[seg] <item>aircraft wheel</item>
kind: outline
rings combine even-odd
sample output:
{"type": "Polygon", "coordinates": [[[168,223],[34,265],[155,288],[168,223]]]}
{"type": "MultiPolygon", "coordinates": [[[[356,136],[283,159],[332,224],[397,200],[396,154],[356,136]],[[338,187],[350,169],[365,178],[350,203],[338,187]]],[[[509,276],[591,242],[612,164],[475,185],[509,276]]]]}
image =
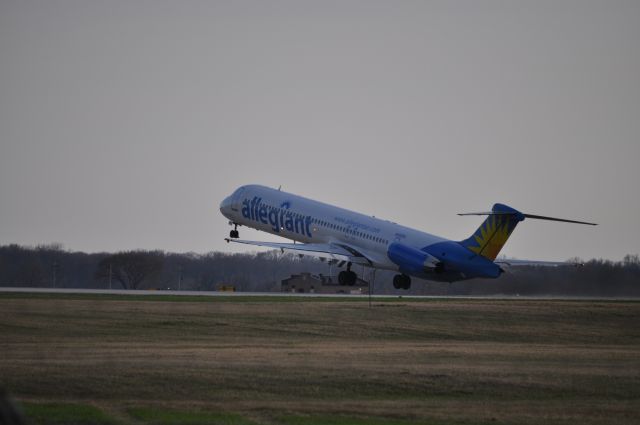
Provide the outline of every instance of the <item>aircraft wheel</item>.
{"type": "Polygon", "coordinates": [[[395,275],[393,279],[393,285],[395,289],[403,289],[403,281],[402,276],[404,275],[397,274],[399,275],[395,275]]]}
{"type": "Polygon", "coordinates": [[[393,285],[395,289],[402,289],[407,290],[410,288],[411,284],[411,279],[408,275],[402,274],[397,274],[399,275],[395,275],[393,281],[393,285]]]}
{"type": "Polygon", "coordinates": [[[403,284],[402,288],[406,290],[410,289],[411,285],[411,279],[409,276],[405,275],[403,275],[403,284]]]}
{"type": "Polygon", "coordinates": [[[351,286],[355,285],[356,281],[357,281],[357,277],[356,273],[352,271],[348,271],[348,285],[351,286]]]}
{"type": "Polygon", "coordinates": [[[349,277],[349,272],[345,271],[341,271],[338,275],[338,280],[339,284],[343,286],[347,284],[349,277]]]}
{"type": "Polygon", "coordinates": [[[230,233],[230,238],[235,238],[235,239],[239,238],[239,234],[238,230],[231,230],[230,233]]]}

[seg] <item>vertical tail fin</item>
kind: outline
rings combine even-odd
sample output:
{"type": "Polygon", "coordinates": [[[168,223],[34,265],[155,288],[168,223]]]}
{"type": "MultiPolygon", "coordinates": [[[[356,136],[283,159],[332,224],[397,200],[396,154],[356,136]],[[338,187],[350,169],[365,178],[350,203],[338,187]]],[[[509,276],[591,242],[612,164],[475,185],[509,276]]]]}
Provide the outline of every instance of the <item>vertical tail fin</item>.
{"type": "Polygon", "coordinates": [[[493,261],[497,256],[518,223],[525,219],[525,215],[514,209],[506,205],[495,203],[491,212],[483,213],[471,213],[479,215],[489,215],[486,219],[473,235],[467,239],[460,242],[460,244],[475,253],[493,261]]]}

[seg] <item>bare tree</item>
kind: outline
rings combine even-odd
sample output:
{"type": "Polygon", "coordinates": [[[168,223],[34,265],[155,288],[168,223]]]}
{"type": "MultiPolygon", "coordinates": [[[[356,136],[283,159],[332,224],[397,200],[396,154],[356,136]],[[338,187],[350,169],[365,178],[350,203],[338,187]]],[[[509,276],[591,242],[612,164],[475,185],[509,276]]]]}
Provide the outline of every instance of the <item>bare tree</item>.
{"type": "Polygon", "coordinates": [[[164,260],[164,254],[159,251],[128,251],[114,254],[104,258],[99,263],[95,274],[95,278],[104,280],[111,279],[115,282],[119,282],[124,289],[138,289],[142,283],[146,280],[148,281],[158,276],[162,269],[164,260]]]}

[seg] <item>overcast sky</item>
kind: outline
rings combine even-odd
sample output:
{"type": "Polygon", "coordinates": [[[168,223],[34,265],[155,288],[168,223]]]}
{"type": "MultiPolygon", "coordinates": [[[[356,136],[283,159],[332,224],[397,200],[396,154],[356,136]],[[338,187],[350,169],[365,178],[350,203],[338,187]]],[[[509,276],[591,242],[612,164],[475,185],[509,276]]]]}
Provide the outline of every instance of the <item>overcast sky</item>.
{"type": "MultiPolygon", "coordinates": [[[[504,202],[524,212],[599,222],[597,227],[534,221],[521,222],[502,253],[519,258],[561,260],[571,257],[621,259],[625,253],[640,253],[640,1],[236,1],[116,1],[0,0],[0,243],[34,244],[60,242],[70,250],[111,251],[137,248],[203,252],[214,250],[247,251],[249,247],[230,247],[222,241],[230,230],[217,205],[240,184],[260,183],[397,222],[452,239],[466,238],[481,223],[481,217],[457,217],[456,212],[488,210],[494,202],[504,202]]],[[[271,236],[242,228],[243,238],[276,240],[271,236]]]]}

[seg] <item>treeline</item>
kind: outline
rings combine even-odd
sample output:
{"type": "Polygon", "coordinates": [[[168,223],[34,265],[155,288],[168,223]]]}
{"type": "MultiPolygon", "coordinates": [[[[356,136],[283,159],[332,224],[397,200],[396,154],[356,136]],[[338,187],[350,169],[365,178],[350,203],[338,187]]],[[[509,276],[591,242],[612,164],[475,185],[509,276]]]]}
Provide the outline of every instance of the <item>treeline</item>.
{"type": "MultiPolygon", "coordinates": [[[[595,259],[585,262],[580,266],[538,267],[527,267],[505,268],[505,273],[497,279],[480,279],[450,284],[448,288],[439,287],[444,293],[454,295],[492,295],[496,294],[515,295],[559,295],[605,297],[640,297],[640,259],[638,255],[626,255],[622,261],[615,261],[595,259]]],[[[436,286],[431,285],[431,290],[436,292],[436,286]]]]}
{"type": "MultiPolygon", "coordinates": [[[[222,285],[233,286],[239,291],[280,291],[280,281],[294,273],[307,272],[315,274],[336,275],[338,269],[316,259],[273,251],[244,254],[233,254],[214,252],[203,254],[187,253],[183,254],[158,251],[130,251],[114,253],[89,253],[67,251],[61,245],[47,245],[28,247],[15,245],[0,246],[0,286],[79,288],[216,290],[222,285]]],[[[395,290],[392,285],[393,272],[377,271],[373,292],[379,294],[487,295],[493,294],[601,296],[640,296],[640,260],[638,255],[627,255],[622,261],[592,260],[579,267],[531,267],[507,269],[506,273],[498,279],[492,280],[477,279],[450,284],[425,281],[414,278],[411,291],[395,290]]],[[[370,269],[365,269],[364,280],[370,280],[370,269]]],[[[362,277],[363,269],[358,266],[353,269],[362,277]]]]}
{"type": "Polygon", "coordinates": [[[291,274],[306,271],[322,273],[319,262],[293,255],[282,255],[274,251],[248,254],[233,254],[214,252],[203,254],[187,253],[183,254],[141,250],[112,253],[88,253],[67,251],[58,245],[43,245],[35,247],[12,245],[0,246],[0,286],[53,287],[66,288],[121,289],[156,289],[215,290],[221,285],[233,285],[238,291],[278,291],[280,281],[291,274]]]}

